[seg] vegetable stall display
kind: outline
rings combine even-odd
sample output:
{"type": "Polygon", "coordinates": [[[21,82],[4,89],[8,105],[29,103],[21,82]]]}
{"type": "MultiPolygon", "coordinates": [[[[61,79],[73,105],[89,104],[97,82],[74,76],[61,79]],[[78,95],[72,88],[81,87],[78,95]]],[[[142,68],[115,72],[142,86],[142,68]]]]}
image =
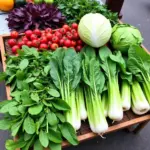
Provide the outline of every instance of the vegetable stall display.
{"type": "MultiPolygon", "coordinates": [[[[148,113],[150,109],[150,67],[150,55],[140,45],[142,41],[142,37],[138,29],[126,24],[117,24],[116,15],[109,11],[105,6],[101,6],[98,2],[89,0],[77,1],[72,10],[69,5],[71,1],[67,3],[64,1],[55,0],[53,5],[44,4],[39,1],[34,1],[39,4],[29,4],[15,9],[9,14],[8,21],[10,28],[18,31],[12,31],[9,39],[5,39],[5,48],[6,56],[2,63],[6,65],[4,72],[0,73],[0,81],[5,80],[6,85],[10,87],[10,91],[7,91],[12,100],[0,102],[0,112],[5,115],[0,121],[0,130],[10,130],[12,136],[17,136],[17,141],[7,140],[5,146],[7,150],[14,150],[18,148],[25,150],[32,148],[35,150],[42,150],[47,147],[53,150],[60,150],[64,140],[66,140],[73,145],[77,145],[80,140],[76,135],[84,134],[83,126],[88,124],[88,131],[95,133],[101,136],[110,130],[110,125],[109,120],[117,122],[122,121],[125,111],[131,110],[137,115],[142,115],[148,113]],[[81,9],[85,2],[90,2],[85,6],[94,5],[89,9],[81,9]],[[22,35],[17,32],[24,32],[22,35]],[[72,23],[69,25],[64,22],[72,23]]],[[[72,0],[72,5],[76,2],[72,0]]],[[[94,137],[95,134],[90,133],[94,137]]]]}

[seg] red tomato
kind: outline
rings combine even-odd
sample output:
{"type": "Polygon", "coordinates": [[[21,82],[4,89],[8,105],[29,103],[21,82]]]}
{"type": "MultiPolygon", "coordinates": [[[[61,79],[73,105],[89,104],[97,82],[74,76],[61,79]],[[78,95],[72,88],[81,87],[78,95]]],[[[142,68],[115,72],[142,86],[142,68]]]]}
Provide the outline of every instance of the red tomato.
{"type": "Polygon", "coordinates": [[[73,23],[71,26],[72,28],[77,30],[78,28],[78,24],[77,23],[73,23]]]}
{"type": "Polygon", "coordinates": [[[59,38],[57,36],[53,36],[52,41],[54,43],[58,43],[59,42],[59,38]]]}
{"type": "Polygon", "coordinates": [[[55,37],[56,35],[60,40],[62,38],[62,34],[60,32],[56,31],[55,33],[55,37]]]}
{"type": "Polygon", "coordinates": [[[14,45],[12,48],[12,53],[16,54],[18,49],[20,49],[18,45],[14,45]]]}
{"type": "Polygon", "coordinates": [[[33,34],[30,36],[31,41],[32,40],[38,39],[37,35],[33,34]]]}
{"type": "Polygon", "coordinates": [[[50,40],[48,43],[49,48],[50,46],[51,48],[52,43],[50,40]]]}
{"type": "Polygon", "coordinates": [[[77,32],[73,34],[73,39],[77,40],[78,38],[79,40],[79,36],[77,32]]]}
{"type": "Polygon", "coordinates": [[[24,40],[25,44],[28,40],[28,39],[25,35],[22,39],[23,42],[24,40]]]}
{"type": "Polygon", "coordinates": [[[52,29],[50,28],[46,28],[45,31],[47,33],[52,33],[52,29]]]}
{"type": "Polygon", "coordinates": [[[29,30],[25,31],[26,38],[27,36],[29,39],[32,34],[33,33],[32,30],[29,30]]]}
{"type": "Polygon", "coordinates": [[[63,24],[63,28],[67,30],[65,31],[69,31],[70,29],[70,27],[69,26],[65,24],[64,26],[63,24]]]}
{"type": "Polygon", "coordinates": [[[66,40],[69,39],[65,36],[64,35],[62,39],[64,40],[66,40]]]}
{"type": "Polygon", "coordinates": [[[83,43],[81,40],[77,40],[77,43],[78,45],[82,45],[83,43]]]}
{"type": "Polygon", "coordinates": [[[48,45],[44,43],[40,44],[40,47],[38,48],[43,49],[48,49],[48,45]]]}
{"type": "Polygon", "coordinates": [[[45,43],[45,45],[48,41],[46,36],[42,36],[40,39],[40,43],[45,43]]]}
{"type": "Polygon", "coordinates": [[[10,35],[11,35],[11,37],[16,39],[16,37],[17,39],[19,35],[17,31],[12,31],[10,35]]]}
{"type": "Polygon", "coordinates": [[[40,41],[38,40],[33,40],[32,42],[32,46],[36,48],[38,48],[40,44],[40,41]]]}
{"type": "Polygon", "coordinates": [[[56,50],[58,48],[58,44],[57,43],[53,43],[50,48],[52,49],[50,50],[56,50]]]}
{"type": "Polygon", "coordinates": [[[33,32],[34,34],[40,37],[41,35],[41,31],[39,29],[35,29],[33,32]]]}
{"type": "Polygon", "coordinates": [[[59,41],[59,45],[62,46],[64,45],[64,39],[62,39],[59,41]]]}
{"type": "Polygon", "coordinates": [[[77,32],[75,29],[72,29],[71,32],[73,34],[77,32]]]}
{"type": "Polygon", "coordinates": [[[64,45],[67,47],[71,47],[72,45],[71,44],[71,40],[68,39],[64,41],[64,45]]]}
{"type": "Polygon", "coordinates": [[[8,42],[9,46],[12,47],[17,44],[17,43],[16,39],[9,39],[8,42]]]}
{"type": "Polygon", "coordinates": [[[27,43],[26,41],[26,45],[29,47],[32,47],[32,41],[28,41],[27,43]]]}
{"type": "Polygon", "coordinates": [[[81,51],[82,47],[83,46],[79,45],[77,46],[76,47],[76,51],[79,52],[81,51]]]}
{"type": "Polygon", "coordinates": [[[67,38],[71,40],[73,39],[73,35],[70,33],[71,34],[67,34],[67,38]]]}
{"type": "Polygon", "coordinates": [[[43,32],[41,33],[41,37],[44,36],[46,36],[46,34],[47,33],[43,32]]]}
{"type": "Polygon", "coordinates": [[[65,28],[62,28],[58,31],[62,34],[66,34],[66,32],[67,32],[65,28]]]}
{"type": "Polygon", "coordinates": [[[24,41],[20,41],[19,40],[18,45],[21,49],[24,44],[25,46],[25,42],[24,41]]]}
{"type": "Polygon", "coordinates": [[[71,46],[74,46],[72,47],[76,46],[76,41],[71,41],[71,46]]]}
{"type": "Polygon", "coordinates": [[[46,36],[48,40],[52,40],[53,34],[49,33],[47,33],[46,36]]]}

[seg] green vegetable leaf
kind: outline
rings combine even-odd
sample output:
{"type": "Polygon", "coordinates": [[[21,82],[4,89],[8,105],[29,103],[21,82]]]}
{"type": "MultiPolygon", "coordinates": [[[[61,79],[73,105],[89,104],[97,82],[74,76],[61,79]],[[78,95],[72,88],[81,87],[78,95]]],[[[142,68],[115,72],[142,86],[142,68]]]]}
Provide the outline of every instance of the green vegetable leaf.
{"type": "Polygon", "coordinates": [[[18,80],[23,80],[24,78],[24,72],[22,70],[18,70],[16,73],[16,76],[18,80]]]}
{"type": "Polygon", "coordinates": [[[42,146],[46,148],[47,146],[48,148],[49,140],[47,134],[47,133],[42,130],[41,130],[39,134],[39,139],[42,146]]]}
{"type": "Polygon", "coordinates": [[[6,130],[10,129],[11,126],[11,122],[7,120],[0,120],[0,130],[6,130]]]}
{"type": "Polygon", "coordinates": [[[47,76],[50,70],[50,65],[49,65],[44,67],[44,71],[46,74],[47,76]]]}
{"type": "Polygon", "coordinates": [[[18,111],[22,114],[24,114],[26,111],[26,107],[22,105],[19,105],[18,107],[18,111]]]}
{"type": "Polygon", "coordinates": [[[31,115],[35,115],[39,114],[42,110],[43,108],[43,104],[38,104],[40,105],[35,105],[29,108],[28,111],[31,115]]]}
{"type": "Polygon", "coordinates": [[[32,93],[31,95],[31,99],[37,102],[40,100],[38,94],[36,93],[32,93]]]}
{"type": "Polygon", "coordinates": [[[24,59],[20,62],[19,67],[22,71],[23,70],[27,67],[29,63],[28,59],[24,59]]]}
{"type": "Polygon", "coordinates": [[[55,143],[62,143],[61,133],[57,131],[52,130],[54,129],[49,129],[48,137],[50,141],[54,142],[55,143]]]}
{"type": "Polygon", "coordinates": [[[13,116],[17,116],[21,114],[18,112],[18,108],[15,106],[12,107],[10,107],[9,110],[9,114],[13,116]]]}
{"type": "Polygon", "coordinates": [[[70,106],[63,100],[59,99],[52,99],[51,101],[54,107],[58,110],[66,111],[70,110],[70,106]]]}
{"type": "Polygon", "coordinates": [[[35,82],[33,84],[37,89],[42,90],[44,87],[41,83],[35,82]]]}
{"type": "Polygon", "coordinates": [[[25,118],[23,126],[25,130],[28,134],[34,134],[36,129],[36,127],[34,121],[31,117],[27,116],[29,117],[25,118]]]}
{"type": "Polygon", "coordinates": [[[66,121],[65,116],[61,113],[56,113],[58,112],[55,113],[57,117],[61,122],[65,122],[66,121]]]}
{"type": "Polygon", "coordinates": [[[7,76],[5,72],[0,72],[0,82],[5,80],[7,76]]]}
{"type": "Polygon", "coordinates": [[[79,142],[78,142],[75,130],[74,129],[70,123],[66,122],[64,123],[60,126],[60,128],[61,132],[64,138],[68,140],[68,142],[72,144],[73,145],[78,145],[79,142]]]}
{"type": "Polygon", "coordinates": [[[46,117],[48,122],[51,126],[53,126],[57,125],[58,121],[57,117],[56,117],[55,113],[51,112],[49,112],[46,117]]]}
{"type": "Polygon", "coordinates": [[[16,136],[22,124],[22,121],[15,123],[11,128],[12,136],[16,136]]]}
{"type": "Polygon", "coordinates": [[[61,144],[59,143],[55,143],[51,141],[49,141],[49,146],[50,150],[61,150],[62,148],[61,149],[61,144]]]}
{"type": "Polygon", "coordinates": [[[33,136],[32,134],[25,133],[24,136],[24,140],[26,141],[30,140],[33,136]]]}
{"type": "Polygon", "coordinates": [[[25,80],[27,81],[25,82],[30,83],[36,80],[36,78],[34,77],[30,77],[25,80]]]}
{"type": "Polygon", "coordinates": [[[43,146],[41,144],[39,140],[36,140],[34,144],[34,150],[43,150],[43,146]]]}
{"type": "Polygon", "coordinates": [[[51,96],[56,97],[60,97],[60,95],[58,91],[54,89],[49,89],[48,92],[51,96]]]}

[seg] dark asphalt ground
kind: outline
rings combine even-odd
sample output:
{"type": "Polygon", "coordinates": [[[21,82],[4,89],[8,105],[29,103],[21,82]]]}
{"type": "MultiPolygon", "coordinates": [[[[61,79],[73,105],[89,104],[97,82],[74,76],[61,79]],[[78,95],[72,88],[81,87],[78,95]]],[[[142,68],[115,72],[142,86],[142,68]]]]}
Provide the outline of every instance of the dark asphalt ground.
{"type": "MultiPolygon", "coordinates": [[[[113,133],[106,135],[106,139],[103,139],[100,137],[81,143],[79,146],[66,148],[66,150],[116,150],[150,150],[150,124],[148,124],[140,133],[136,135],[132,133],[128,133],[124,131],[124,130],[113,133]]],[[[123,14],[123,21],[127,23],[131,24],[139,28],[144,38],[144,44],[150,51],[150,41],[149,43],[150,35],[150,1],[148,0],[125,0],[125,1],[122,12],[123,14]]],[[[6,132],[0,131],[0,150],[5,150],[4,145],[5,141],[9,136],[8,132],[6,132]]],[[[4,100],[5,98],[5,90],[3,84],[0,83],[0,100],[4,100]]],[[[0,71],[1,69],[1,63],[0,65],[0,71]]]]}

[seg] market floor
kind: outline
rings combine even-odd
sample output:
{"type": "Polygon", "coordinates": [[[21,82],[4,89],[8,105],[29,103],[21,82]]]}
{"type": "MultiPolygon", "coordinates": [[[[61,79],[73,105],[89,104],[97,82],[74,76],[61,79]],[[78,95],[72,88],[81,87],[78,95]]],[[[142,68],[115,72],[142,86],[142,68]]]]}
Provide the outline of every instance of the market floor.
{"type": "MultiPolygon", "coordinates": [[[[150,122],[140,133],[136,135],[132,133],[128,133],[124,131],[124,130],[113,133],[110,134],[105,136],[106,138],[107,139],[102,139],[101,137],[81,143],[79,146],[66,148],[66,150],[92,150],[90,149],[97,150],[124,150],[150,150],[150,144],[149,140],[150,130],[150,122]]],[[[123,21],[127,23],[129,23],[139,28],[143,35],[144,39],[144,44],[150,51],[150,41],[149,43],[150,35],[150,1],[148,0],[125,0],[125,2],[123,8],[123,21]]],[[[4,146],[5,140],[9,138],[9,134],[10,133],[1,131],[0,134],[0,150],[5,150],[4,146]]],[[[2,83],[0,83],[0,100],[4,100],[5,98],[5,92],[4,87],[2,83]]],[[[0,71],[1,69],[1,63],[0,65],[0,71]]]]}

